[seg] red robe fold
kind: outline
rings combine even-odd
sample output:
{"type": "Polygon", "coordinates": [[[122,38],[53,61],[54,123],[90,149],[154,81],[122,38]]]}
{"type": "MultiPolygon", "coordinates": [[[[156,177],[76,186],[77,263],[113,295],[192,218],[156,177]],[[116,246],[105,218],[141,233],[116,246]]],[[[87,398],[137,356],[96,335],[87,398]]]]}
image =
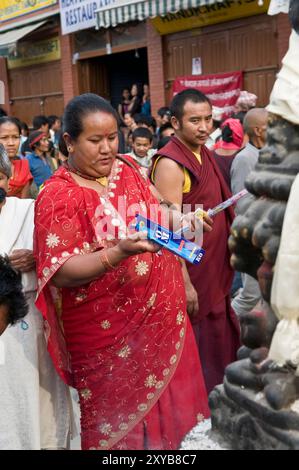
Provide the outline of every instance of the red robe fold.
{"type": "Polygon", "coordinates": [[[213,157],[215,160],[226,183],[229,189],[230,187],[231,189],[231,177],[230,175],[232,164],[236,156],[239,152],[241,150],[239,150],[235,152],[231,155],[222,155],[218,154],[216,149],[213,153],[213,157]]]}
{"type": "MultiPolygon", "coordinates": [[[[197,291],[199,303],[199,313],[193,321],[193,325],[198,344],[208,392],[213,389],[215,385],[222,383],[225,367],[236,359],[236,352],[239,346],[239,326],[238,321],[230,306],[230,292],[233,276],[233,271],[229,263],[230,255],[227,242],[230,228],[234,215],[233,209],[231,208],[219,213],[214,219],[213,230],[209,233],[204,233],[203,246],[206,252],[200,265],[194,265],[187,263],[187,268],[193,285],[197,291]]],[[[176,137],[172,137],[171,141],[159,151],[159,156],[170,158],[190,171],[192,183],[191,191],[183,196],[183,204],[191,204],[191,210],[195,210],[195,205],[202,204],[204,210],[212,208],[230,197],[230,193],[218,167],[212,156],[206,147],[201,147],[201,154],[202,164],[200,165],[194,154],[176,137]]]]}

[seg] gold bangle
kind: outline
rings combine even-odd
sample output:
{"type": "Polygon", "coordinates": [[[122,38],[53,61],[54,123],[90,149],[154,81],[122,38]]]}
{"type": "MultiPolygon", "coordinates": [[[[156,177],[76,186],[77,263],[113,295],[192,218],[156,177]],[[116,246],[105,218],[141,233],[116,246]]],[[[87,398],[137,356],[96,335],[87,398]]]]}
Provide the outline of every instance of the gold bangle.
{"type": "Polygon", "coordinates": [[[99,254],[99,256],[100,260],[106,271],[110,271],[116,269],[116,266],[112,265],[108,259],[107,250],[101,250],[99,254]]]}

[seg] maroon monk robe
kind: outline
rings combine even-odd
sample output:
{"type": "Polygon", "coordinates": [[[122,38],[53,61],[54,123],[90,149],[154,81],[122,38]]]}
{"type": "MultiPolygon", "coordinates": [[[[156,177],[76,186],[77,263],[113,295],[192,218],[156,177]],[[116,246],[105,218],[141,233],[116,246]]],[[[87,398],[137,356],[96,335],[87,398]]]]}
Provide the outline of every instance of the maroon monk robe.
{"type": "Polygon", "coordinates": [[[239,152],[241,150],[239,150],[235,152],[231,155],[222,155],[218,154],[216,149],[212,154],[213,158],[214,158],[223,177],[229,189],[230,187],[231,189],[231,177],[230,173],[232,164],[234,159],[239,152]]]}
{"type": "MultiPolygon", "coordinates": [[[[234,216],[233,208],[230,208],[215,215],[212,233],[204,233],[203,246],[206,252],[199,266],[186,263],[191,281],[198,294],[199,308],[198,315],[192,321],[201,359],[208,393],[218,384],[223,383],[224,370],[227,365],[236,360],[236,352],[240,345],[240,338],[239,323],[230,305],[230,292],[233,276],[233,271],[229,263],[230,255],[227,242],[229,235],[230,226],[234,216]]],[[[191,204],[192,212],[197,204],[202,204],[205,211],[230,197],[230,193],[217,165],[211,154],[204,145],[201,149],[202,166],[192,152],[176,137],[172,137],[169,143],[159,151],[159,155],[169,158],[186,168],[190,173],[192,182],[191,191],[183,196],[183,204],[191,204]]]]}

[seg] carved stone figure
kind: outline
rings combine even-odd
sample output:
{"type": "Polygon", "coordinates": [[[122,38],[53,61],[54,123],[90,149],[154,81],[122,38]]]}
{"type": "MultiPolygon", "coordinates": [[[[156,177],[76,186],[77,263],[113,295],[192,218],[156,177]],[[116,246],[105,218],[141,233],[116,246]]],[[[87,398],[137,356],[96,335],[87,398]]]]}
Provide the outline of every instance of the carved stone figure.
{"type": "Polygon", "coordinates": [[[283,61],[283,65],[271,95],[267,139],[267,145],[260,153],[258,164],[246,181],[246,187],[253,196],[244,203],[241,215],[237,217],[232,227],[232,233],[229,243],[232,254],[232,263],[236,270],[245,272],[258,279],[263,297],[263,302],[248,314],[241,317],[243,347],[239,351],[239,360],[227,367],[223,386],[216,387],[209,397],[212,414],[212,429],[224,436],[229,436],[230,446],[236,449],[299,449],[299,287],[297,293],[295,279],[299,278],[299,265],[290,262],[286,253],[294,251],[287,243],[295,244],[293,231],[299,230],[299,224],[294,222],[294,213],[299,221],[299,205],[295,204],[299,193],[299,176],[292,187],[299,170],[299,1],[291,0],[289,13],[293,28],[289,50],[283,61]],[[287,298],[288,282],[292,299],[287,298]],[[288,281],[288,272],[293,275],[288,281]],[[288,271],[288,262],[292,268],[288,271]]]}

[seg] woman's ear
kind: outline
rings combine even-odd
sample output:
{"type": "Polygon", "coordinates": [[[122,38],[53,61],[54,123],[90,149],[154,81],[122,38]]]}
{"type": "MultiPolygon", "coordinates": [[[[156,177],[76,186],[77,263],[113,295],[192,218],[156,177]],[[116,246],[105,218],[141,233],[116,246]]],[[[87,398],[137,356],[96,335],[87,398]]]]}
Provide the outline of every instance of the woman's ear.
{"type": "Polygon", "coordinates": [[[72,140],[69,134],[68,133],[64,133],[63,136],[64,139],[67,147],[67,151],[70,153],[74,151],[73,150],[72,140]]]}

